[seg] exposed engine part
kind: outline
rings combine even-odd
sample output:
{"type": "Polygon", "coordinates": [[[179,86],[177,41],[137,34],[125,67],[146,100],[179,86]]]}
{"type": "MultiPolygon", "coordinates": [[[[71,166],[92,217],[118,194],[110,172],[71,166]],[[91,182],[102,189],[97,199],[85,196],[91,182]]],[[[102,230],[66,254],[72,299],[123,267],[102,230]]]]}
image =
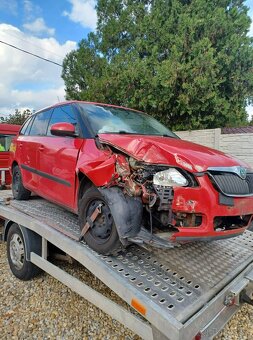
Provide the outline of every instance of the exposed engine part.
{"type": "MultiPolygon", "coordinates": [[[[169,231],[172,231],[173,227],[173,219],[172,204],[174,196],[174,191],[172,187],[168,187],[156,185],[153,184],[153,178],[154,174],[165,169],[165,166],[153,165],[148,165],[141,162],[137,161],[131,157],[128,157],[122,154],[118,153],[116,157],[115,170],[116,168],[116,176],[114,182],[111,183],[110,187],[121,187],[125,195],[126,199],[130,198],[139,197],[147,211],[148,215],[147,224],[149,226],[151,234],[153,229],[153,222],[155,227],[162,229],[169,227],[169,231]]],[[[173,231],[177,231],[175,227],[173,231]]],[[[120,210],[123,207],[119,207],[120,210]]]]}
{"type": "Polygon", "coordinates": [[[129,164],[126,157],[120,154],[117,154],[116,165],[116,170],[118,174],[123,180],[128,176],[130,176],[131,172],[130,169],[129,164]]]}
{"type": "Polygon", "coordinates": [[[155,190],[158,195],[160,200],[159,203],[158,211],[165,210],[171,210],[172,203],[174,196],[174,191],[172,187],[166,187],[155,185],[153,185],[155,190]]]}
{"type": "Polygon", "coordinates": [[[160,221],[163,226],[169,226],[167,225],[171,224],[171,220],[169,215],[168,212],[163,211],[163,212],[160,213],[160,221]]]}
{"type": "Polygon", "coordinates": [[[202,223],[202,215],[193,213],[183,213],[179,212],[175,214],[175,218],[176,222],[175,226],[178,227],[199,227],[202,223]]]}
{"type": "Polygon", "coordinates": [[[156,192],[159,197],[159,205],[157,209],[159,213],[160,212],[163,211],[163,212],[160,216],[160,220],[163,225],[166,226],[173,223],[173,219],[172,204],[174,196],[174,191],[172,187],[166,187],[155,185],[154,184],[154,188],[156,192]]]}
{"type": "Polygon", "coordinates": [[[126,192],[129,196],[133,196],[136,197],[141,195],[143,191],[141,186],[135,182],[132,178],[133,177],[129,177],[125,179],[125,184],[124,188],[126,192]]]}

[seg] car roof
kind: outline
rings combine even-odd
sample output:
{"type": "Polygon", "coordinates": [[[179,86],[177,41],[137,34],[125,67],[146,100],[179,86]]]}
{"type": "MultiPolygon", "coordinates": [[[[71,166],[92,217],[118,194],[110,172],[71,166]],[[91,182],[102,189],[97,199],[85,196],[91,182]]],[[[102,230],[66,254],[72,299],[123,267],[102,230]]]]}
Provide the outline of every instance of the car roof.
{"type": "Polygon", "coordinates": [[[69,100],[71,101],[66,101],[60,102],[50,106],[44,108],[37,111],[36,113],[42,111],[46,110],[47,109],[52,109],[63,105],[72,104],[89,104],[105,106],[116,108],[126,109],[129,110],[137,112],[143,112],[135,109],[129,108],[122,106],[115,105],[102,103],[97,102],[85,101],[73,100],[69,100]]]}
{"type": "Polygon", "coordinates": [[[0,133],[13,134],[17,134],[21,127],[21,125],[11,124],[7,124],[1,123],[0,126],[0,133]]]}

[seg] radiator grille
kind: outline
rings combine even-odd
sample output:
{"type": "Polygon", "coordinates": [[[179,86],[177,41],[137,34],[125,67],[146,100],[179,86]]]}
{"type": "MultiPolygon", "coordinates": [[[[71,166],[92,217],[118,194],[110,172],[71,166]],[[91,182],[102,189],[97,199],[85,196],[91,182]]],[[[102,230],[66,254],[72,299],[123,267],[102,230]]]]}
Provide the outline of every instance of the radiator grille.
{"type": "Polygon", "coordinates": [[[233,196],[234,195],[244,196],[245,195],[253,195],[253,173],[247,174],[246,179],[244,180],[237,175],[232,173],[210,172],[212,178],[214,183],[219,190],[225,194],[233,196]]]}

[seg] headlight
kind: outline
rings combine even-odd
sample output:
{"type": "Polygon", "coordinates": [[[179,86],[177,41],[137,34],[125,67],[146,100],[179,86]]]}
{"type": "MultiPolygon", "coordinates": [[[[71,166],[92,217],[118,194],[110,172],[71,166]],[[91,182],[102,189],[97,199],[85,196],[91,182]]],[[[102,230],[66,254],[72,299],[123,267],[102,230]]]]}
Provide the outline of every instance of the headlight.
{"type": "Polygon", "coordinates": [[[186,186],[189,184],[187,179],[177,170],[173,168],[159,172],[156,173],[153,177],[153,184],[158,185],[164,186],[179,187],[186,186]]]}

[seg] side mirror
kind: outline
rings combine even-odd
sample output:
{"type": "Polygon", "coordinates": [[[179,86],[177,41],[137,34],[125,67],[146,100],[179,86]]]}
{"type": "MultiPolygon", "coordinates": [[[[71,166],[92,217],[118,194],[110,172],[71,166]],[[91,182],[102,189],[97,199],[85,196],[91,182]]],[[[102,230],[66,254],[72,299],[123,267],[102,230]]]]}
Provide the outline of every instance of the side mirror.
{"type": "Polygon", "coordinates": [[[52,135],[59,136],[69,136],[74,137],[76,136],[75,127],[74,125],[70,123],[60,122],[61,123],[56,123],[51,126],[50,131],[52,135]]]}

